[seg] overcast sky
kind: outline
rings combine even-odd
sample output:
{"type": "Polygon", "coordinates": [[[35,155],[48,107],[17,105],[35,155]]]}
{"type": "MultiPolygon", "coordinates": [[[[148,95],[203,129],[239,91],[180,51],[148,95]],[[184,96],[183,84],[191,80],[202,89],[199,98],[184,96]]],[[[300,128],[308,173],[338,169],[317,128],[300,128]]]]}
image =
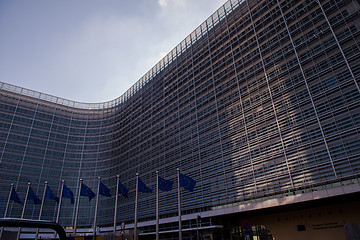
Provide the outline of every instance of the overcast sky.
{"type": "Polygon", "coordinates": [[[223,4],[226,0],[70,0],[0,0],[0,81],[68,99],[81,102],[94,103],[112,100],[123,94],[164,56],[170,51],[223,4]]]}

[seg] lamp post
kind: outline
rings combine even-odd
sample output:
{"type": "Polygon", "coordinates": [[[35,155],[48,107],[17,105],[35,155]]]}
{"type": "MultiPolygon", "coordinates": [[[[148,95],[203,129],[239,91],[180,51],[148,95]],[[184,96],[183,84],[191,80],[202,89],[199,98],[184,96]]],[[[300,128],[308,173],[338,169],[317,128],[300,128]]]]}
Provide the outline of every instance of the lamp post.
{"type": "Polygon", "coordinates": [[[201,216],[199,214],[196,218],[196,222],[197,232],[197,240],[199,240],[199,221],[201,220],[201,216]]]}

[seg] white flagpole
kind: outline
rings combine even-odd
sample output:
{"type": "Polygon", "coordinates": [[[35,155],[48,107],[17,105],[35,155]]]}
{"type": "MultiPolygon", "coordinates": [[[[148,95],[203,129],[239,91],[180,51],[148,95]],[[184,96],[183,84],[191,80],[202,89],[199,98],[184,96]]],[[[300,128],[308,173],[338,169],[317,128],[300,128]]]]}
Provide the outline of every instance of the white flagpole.
{"type": "Polygon", "coordinates": [[[159,240],[159,171],[156,171],[156,240],[159,240]]]}
{"type": "Polygon", "coordinates": [[[11,194],[14,187],[14,183],[11,183],[10,193],[9,194],[7,203],[4,215],[4,218],[6,218],[7,213],[10,202],[11,194]]]}
{"type": "MultiPolygon", "coordinates": [[[[7,203],[4,215],[4,218],[6,218],[7,213],[10,202],[11,194],[14,187],[14,185],[15,184],[11,183],[10,193],[9,194],[7,203]]],[[[4,230],[4,227],[1,227],[0,234],[0,239],[2,239],[2,235],[4,230]]]]}
{"type": "Polygon", "coordinates": [[[134,240],[137,240],[137,213],[138,197],[138,185],[139,175],[140,174],[136,173],[136,189],[135,204],[135,214],[134,219],[135,217],[134,222],[134,240]]]}
{"type": "Polygon", "coordinates": [[[93,232],[93,236],[95,240],[96,234],[97,217],[98,204],[99,198],[99,193],[100,187],[101,177],[98,177],[98,184],[97,191],[96,200],[95,213],[94,217],[93,232]]]}
{"type": "Polygon", "coordinates": [[[62,180],[61,189],[59,199],[59,204],[57,213],[56,222],[57,223],[59,223],[60,212],[62,201],[63,190],[65,182],[66,181],[62,180]]]}
{"type": "Polygon", "coordinates": [[[117,206],[118,202],[119,186],[119,180],[120,176],[118,175],[117,176],[116,194],[115,202],[114,217],[114,229],[113,227],[114,238],[116,235],[116,230],[117,214],[117,206]]]}
{"type": "MultiPolygon", "coordinates": [[[[29,182],[28,181],[28,185],[26,194],[24,202],[24,204],[22,212],[21,219],[23,219],[25,213],[25,209],[27,201],[29,190],[31,183],[29,182]]],[[[17,239],[21,238],[20,237],[21,228],[20,226],[18,230],[17,239]]]]}
{"type": "MultiPolygon", "coordinates": [[[[49,182],[45,181],[44,189],[42,198],[42,202],[40,207],[39,216],[38,220],[41,220],[42,213],[45,197],[45,195],[48,183],[49,182]]],[[[35,239],[37,239],[38,238],[39,228],[37,228],[36,231],[35,239]]]]}
{"type": "Polygon", "coordinates": [[[182,222],[181,217],[181,204],[180,187],[180,170],[181,169],[177,168],[178,182],[178,213],[179,229],[179,240],[182,240],[182,225],[181,220],[182,222]]]}
{"type": "Polygon", "coordinates": [[[77,199],[76,208],[75,220],[74,225],[74,232],[72,233],[76,234],[77,223],[78,217],[79,206],[80,198],[81,186],[83,179],[80,179],[79,182],[79,186],[77,199]]]}
{"type": "MultiPolygon", "coordinates": [[[[59,201],[58,211],[57,212],[56,223],[59,223],[60,212],[62,201],[63,188],[64,186],[65,181],[63,179],[62,181],[61,188],[60,192],[59,201]]],[[[56,230],[54,236],[56,239],[57,234],[56,230]]]]}

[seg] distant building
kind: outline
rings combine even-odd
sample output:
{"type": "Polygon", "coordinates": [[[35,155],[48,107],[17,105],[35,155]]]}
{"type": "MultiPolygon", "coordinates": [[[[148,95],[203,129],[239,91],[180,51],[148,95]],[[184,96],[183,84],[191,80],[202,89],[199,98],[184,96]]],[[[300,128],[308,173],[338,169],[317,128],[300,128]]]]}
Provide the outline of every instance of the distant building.
{"type": "MultiPolygon", "coordinates": [[[[244,239],[245,235],[252,234],[266,239],[271,235],[278,239],[302,239],[306,236],[315,236],[319,239],[342,239],[346,236],[355,236],[360,222],[359,208],[360,180],[360,33],[360,1],[349,0],[301,1],[289,0],[243,1],[231,0],[226,3],[177,46],[123,95],[109,102],[94,104],[79,103],[4,83],[0,83],[0,213],[4,213],[11,183],[14,183],[20,198],[24,199],[28,181],[39,196],[42,196],[44,182],[48,181],[52,190],[59,196],[62,179],[76,196],[80,177],[96,193],[98,175],[113,193],[111,198],[100,197],[98,224],[104,232],[112,227],[115,200],[116,174],[120,175],[121,182],[129,189],[129,198],[120,197],[118,204],[118,223],[124,221],[127,229],[132,229],[134,221],[135,173],[139,174],[148,187],[155,189],[157,169],[164,179],[172,179],[177,186],[176,168],[196,180],[194,192],[182,191],[182,202],[184,239],[194,239],[196,232],[196,218],[200,216],[200,234],[206,239],[244,239]]],[[[160,193],[160,238],[177,238],[177,190],[160,193]]],[[[155,194],[139,193],[139,225],[140,239],[153,239],[155,232],[155,194]]],[[[91,228],[93,222],[95,201],[81,198],[78,227],[91,228]]],[[[75,204],[64,198],[59,223],[70,228],[74,224],[75,204]]],[[[56,201],[46,200],[42,219],[55,220],[57,209],[56,201]]],[[[39,205],[28,203],[24,217],[38,219],[39,205]]],[[[11,202],[7,217],[21,217],[22,205],[11,202]]]]}

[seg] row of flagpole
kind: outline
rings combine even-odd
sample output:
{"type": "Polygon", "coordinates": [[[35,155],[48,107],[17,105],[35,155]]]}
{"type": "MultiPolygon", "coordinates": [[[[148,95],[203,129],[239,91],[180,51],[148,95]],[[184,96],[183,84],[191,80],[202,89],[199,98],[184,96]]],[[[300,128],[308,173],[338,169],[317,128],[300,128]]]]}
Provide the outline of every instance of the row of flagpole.
{"type": "MultiPolygon", "coordinates": [[[[31,187],[31,183],[28,183],[27,189],[22,211],[21,218],[23,218],[25,213],[25,208],[28,200],[32,200],[36,204],[41,204],[39,214],[38,220],[41,220],[44,203],[45,199],[51,199],[56,201],[59,205],[56,217],[56,223],[59,223],[60,210],[62,202],[62,198],[70,198],[73,205],[74,203],[74,194],[65,184],[65,180],[61,180],[61,185],[60,198],[55,195],[50,188],[46,180],[45,183],[42,200],[39,199],[31,187]]],[[[73,234],[76,234],[80,199],[80,196],[87,196],[90,202],[96,196],[95,212],[94,216],[93,233],[94,237],[96,234],[97,214],[99,199],[99,195],[107,197],[111,197],[111,193],[108,187],[101,182],[101,178],[98,177],[97,195],[89,187],[84,184],[82,179],[79,179],[79,186],[78,190],[74,226],[73,234]]],[[[196,184],[195,180],[179,172],[181,171],[177,168],[178,187],[178,205],[179,227],[179,239],[182,240],[181,215],[181,202],[180,187],[192,192],[196,184]]],[[[173,181],[161,178],[158,171],[156,171],[156,239],[159,240],[159,190],[166,191],[172,191],[173,181]]],[[[134,239],[137,240],[137,224],[138,192],[151,193],[152,189],[146,186],[137,173],[136,174],[136,188],[135,205],[134,228],[134,239]]],[[[116,197],[115,201],[114,222],[113,231],[115,236],[116,230],[118,197],[119,193],[128,199],[128,189],[121,183],[119,175],[117,175],[116,197]]],[[[10,201],[13,201],[19,204],[23,204],[15,190],[13,182],[12,182],[5,211],[4,218],[6,218],[9,207],[10,201]]],[[[37,240],[38,234],[38,230],[37,228],[35,237],[37,240]]],[[[18,240],[19,238],[21,229],[19,227],[18,234],[18,240]]]]}

